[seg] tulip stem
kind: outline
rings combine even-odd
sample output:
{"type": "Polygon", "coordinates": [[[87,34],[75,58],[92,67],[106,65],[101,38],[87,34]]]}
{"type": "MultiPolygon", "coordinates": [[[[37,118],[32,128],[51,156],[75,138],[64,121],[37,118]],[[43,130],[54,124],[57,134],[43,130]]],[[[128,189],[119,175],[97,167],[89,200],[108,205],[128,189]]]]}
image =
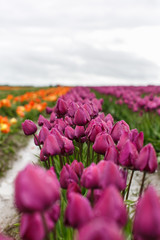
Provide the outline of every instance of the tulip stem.
{"type": "Polygon", "coordinates": [[[56,240],[57,239],[56,234],[56,225],[53,230],[53,236],[54,240],[56,240]]]}
{"type": "Polygon", "coordinates": [[[144,186],[145,179],[146,175],[146,172],[143,173],[143,174],[141,186],[139,193],[139,196],[141,196],[144,186]]]}
{"type": "Polygon", "coordinates": [[[97,164],[100,160],[100,154],[97,153],[97,164]]]}
{"type": "Polygon", "coordinates": [[[94,151],[92,147],[92,162],[94,162],[94,151]]]}
{"type": "Polygon", "coordinates": [[[88,144],[87,155],[87,167],[89,165],[90,155],[90,141],[88,141],[88,142],[87,146],[88,144]]]}
{"type": "Polygon", "coordinates": [[[63,156],[59,155],[60,164],[61,166],[61,170],[63,168],[63,164],[62,157],[63,156]]]}
{"type": "Polygon", "coordinates": [[[45,217],[43,212],[41,212],[41,216],[42,220],[45,233],[45,239],[48,240],[49,240],[48,231],[48,227],[46,222],[45,217]]]}
{"type": "Polygon", "coordinates": [[[134,171],[136,170],[133,169],[131,174],[129,182],[128,187],[126,198],[127,201],[128,198],[130,189],[132,180],[133,179],[134,171]]]}
{"type": "Polygon", "coordinates": [[[41,146],[39,141],[36,135],[34,134],[36,133],[33,134],[38,144],[40,150],[41,150],[41,146]]]}

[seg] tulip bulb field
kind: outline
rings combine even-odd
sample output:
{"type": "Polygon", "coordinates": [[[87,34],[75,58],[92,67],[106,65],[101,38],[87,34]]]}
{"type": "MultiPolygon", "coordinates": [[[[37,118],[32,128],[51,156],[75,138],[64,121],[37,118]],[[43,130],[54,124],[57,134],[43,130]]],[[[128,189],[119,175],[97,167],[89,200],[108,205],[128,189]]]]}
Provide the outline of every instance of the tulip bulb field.
{"type": "Polygon", "coordinates": [[[27,240],[129,240],[160,240],[160,191],[151,183],[146,185],[146,180],[159,173],[160,145],[160,87],[155,86],[141,87],[126,87],[122,86],[112,87],[66,87],[58,86],[52,87],[35,89],[31,88],[14,88],[4,87],[0,88],[1,95],[0,102],[0,138],[1,152],[0,173],[2,177],[10,166],[10,154],[14,155],[18,148],[14,148],[16,138],[20,135],[19,140],[33,138],[35,146],[39,149],[37,164],[28,164],[25,168],[18,172],[14,182],[14,204],[17,211],[18,220],[14,225],[9,227],[12,231],[8,231],[6,227],[0,234],[0,240],[22,239],[27,240]],[[131,196],[131,190],[134,186],[133,180],[136,175],[140,176],[138,189],[134,194],[134,200],[131,196]]]}

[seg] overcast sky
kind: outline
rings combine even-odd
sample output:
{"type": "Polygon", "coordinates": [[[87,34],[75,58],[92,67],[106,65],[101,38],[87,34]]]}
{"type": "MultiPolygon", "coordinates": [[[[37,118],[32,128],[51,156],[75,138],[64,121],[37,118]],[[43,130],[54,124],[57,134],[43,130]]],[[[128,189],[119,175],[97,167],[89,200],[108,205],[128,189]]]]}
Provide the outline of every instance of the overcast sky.
{"type": "Polygon", "coordinates": [[[139,85],[152,84],[160,84],[160,0],[56,0],[0,0],[0,84],[21,85],[47,85],[51,84],[80,85],[102,85],[133,84],[139,85]]]}

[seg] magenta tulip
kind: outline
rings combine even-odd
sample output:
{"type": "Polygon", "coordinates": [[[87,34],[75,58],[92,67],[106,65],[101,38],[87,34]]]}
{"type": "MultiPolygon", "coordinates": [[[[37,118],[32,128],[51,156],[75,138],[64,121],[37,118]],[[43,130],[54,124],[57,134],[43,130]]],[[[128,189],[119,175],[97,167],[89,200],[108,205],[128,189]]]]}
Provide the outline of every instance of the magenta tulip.
{"type": "Polygon", "coordinates": [[[107,150],[105,154],[104,160],[109,161],[111,161],[117,164],[118,164],[118,156],[119,154],[115,146],[113,145],[114,146],[110,146],[107,150]]]}
{"type": "Polygon", "coordinates": [[[93,217],[93,211],[91,207],[90,203],[87,198],[83,197],[81,194],[71,192],[73,193],[70,193],[67,206],[65,213],[64,221],[66,225],[68,225],[74,228],[78,228],[83,225],[93,217]]]}
{"type": "Polygon", "coordinates": [[[124,240],[124,238],[120,230],[117,226],[117,225],[111,222],[106,221],[104,218],[94,218],[94,219],[85,224],[84,226],[80,228],[76,236],[75,240],[124,240]]]}
{"type": "Polygon", "coordinates": [[[43,152],[45,156],[52,156],[57,155],[61,153],[61,149],[57,141],[56,137],[52,134],[51,134],[49,135],[48,135],[44,143],[43,148],[43,152]]]}
{"type": "Polygon", "coordinates": [[[105,132],[101,132],[103,133],[99,133],[96,137],[95,141],[93,145],[93,148],[96,153],[102,154],[104,155],[106,151],[107,151],[109,147],[114,145],[114,142],[111,136],[105,132]]]}
{"type": "Polygon", "coordinates": [[[78,183],[79,181],[78,177],[74,170],[73,170],[69,164],[65,164],[65,167],[64,165],[60,173],[60,184],[62,188],[67,189],[69,184],[73,182],[74,182],[78,183]]]}
{"type": "Polygon", "coordinates": [[[141,171],[146,171],[151,173],[155,172],[155,169],[156,171],[158,165],[157,160],[156,153],[154,147],[150,143],[148,144],[142,148],[140,152],[138,157],[135,162],[135,168],[141,171]]]}
{"type": "Polygon", "coordinates": [[[82,162],[77,162],[79,161],[75,160],[71,163],[70,167],[71,165],[71,167],[75,172],[79,178],[80,178],[83,172],[84,166],[82,162]]]}
{"type": "Polygon", "coordinates": [[[112,130],[111,135],[114,141],[117,142],[118,142],[122,134],[122,133],[127,132],[131,131],[130,130],[129,125],[123,120],[119,121],[114,125],[114,126],[112,130]]]}
{"type": "Polygon", "coordinates": [[[25,120],[22,124],[22,128],[25,135],[30,135],[34,134],[37,130],[37,128],[36,124],[32,121],[27,119],[28,120],[25,120]]]}
{"type": "Polygon", "coordinates": [[[97,217],[103,217],[107,218],[108,221],[113,221],[117,223],[120,227],[122,227],[126,224],[127,220],[127,214],[126,207],[120,193],[119,192],[114,186],[108,186],[110,187],[106,188],[100,197],[98,201],[94,207],[94,215],[97,217]]]}
{"type": "Polygon", "coordinates": [[[50,207],[54,202],[60,198],[60,189],[58,181],[56,178],[55,174],[51,173],[51,170],[47,171],[46,171],[42,168],[38,166],[32,165],[28,165],[25,169],[19,172],[16,178],[15,183],[15,202],[16,206],[20,212],[22,212],[42,211],[50,207]]]}
{"type": "Polygon", "coordinates": [[[135,217],[134,219],[133,230],[135,237],[135,239],[148,240],[156,240],[160,239],[160,201],[154,188],[152,187],[148,187],[148,188],[144,193],[141,198],[140,198],[136,207],[135,217]]]}

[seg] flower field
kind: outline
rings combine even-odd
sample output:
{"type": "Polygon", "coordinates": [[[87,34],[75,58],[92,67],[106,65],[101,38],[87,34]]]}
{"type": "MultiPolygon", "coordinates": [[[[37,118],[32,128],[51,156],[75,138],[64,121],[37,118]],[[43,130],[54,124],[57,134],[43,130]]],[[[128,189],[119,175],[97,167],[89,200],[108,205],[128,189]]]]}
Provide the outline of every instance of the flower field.
{"type": "MultiPolygon", "coordinates": [[[[160,205],[159,192],[151,185],[145,186],[146,175],[149,176],[157,172],[160,152],[160,96],[160,87],[149,87],[96,87],[92,88],[78,87],[72,88],[64,87],[41,89],[34,91],[27,91],[20,95],[9,94],[0,100],[0,111],[3,110],[1,128],[2,137],[11,134],[16,124],[22,128],[24,135],[33,137],[35,145],[39,148],[38,164],[29,164],[17,174],[15,181],[14,198],[15,207],[19,214],[18,233],[15,239],[34,240],[53,240],[57,239],[76,240],[160,240],[160,205]],[[143,175],[136,194],[136,200],[130,199],[130,193],[133,182],[134,175],[139,172],[143,175]],[[9,130],[4,131],[4,124],[9,125],[9,130]]],[[[0,240],[14,240],[13,236],[0,235],[0,240]]]]}

